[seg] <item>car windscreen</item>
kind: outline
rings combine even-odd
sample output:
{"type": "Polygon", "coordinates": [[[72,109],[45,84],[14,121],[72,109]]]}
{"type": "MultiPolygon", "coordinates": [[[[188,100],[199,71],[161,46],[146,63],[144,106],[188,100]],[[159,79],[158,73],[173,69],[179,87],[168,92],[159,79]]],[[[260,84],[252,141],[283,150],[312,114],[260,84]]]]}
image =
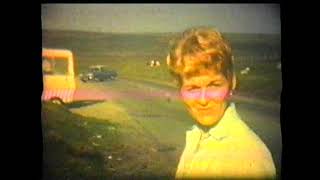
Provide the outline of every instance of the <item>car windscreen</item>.
{"type": "Polygon", "coordinates": [[[102,67],[91,67],[90,70],[92,72],[103,72],[104,70],[104,68],[102,67]]]}

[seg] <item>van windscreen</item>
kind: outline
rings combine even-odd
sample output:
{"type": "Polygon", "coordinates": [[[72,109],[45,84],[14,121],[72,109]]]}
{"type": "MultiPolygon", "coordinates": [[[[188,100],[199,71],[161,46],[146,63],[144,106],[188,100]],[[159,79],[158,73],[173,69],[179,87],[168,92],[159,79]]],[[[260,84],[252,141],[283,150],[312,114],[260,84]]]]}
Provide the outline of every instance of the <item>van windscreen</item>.
{"type": "Polygon", "coordinates": [[[42,65],[43,73],[47,75],[68,75],[68,61],[67,59],[57,58],[52,58],[42,57],[42,65]]]}

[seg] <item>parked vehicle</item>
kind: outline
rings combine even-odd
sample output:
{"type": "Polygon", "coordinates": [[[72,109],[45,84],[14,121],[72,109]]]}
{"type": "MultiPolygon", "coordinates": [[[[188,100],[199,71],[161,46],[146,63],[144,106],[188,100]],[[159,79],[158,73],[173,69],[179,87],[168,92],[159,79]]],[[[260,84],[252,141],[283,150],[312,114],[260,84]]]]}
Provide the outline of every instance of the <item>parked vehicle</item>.
{"type": "Polygon", "coordinates": [[[106,67],[102,65],[94,65],[89,67],[89,71],[87,73],[81,74],[80,73],[80,78],[83,82],[94,81],[98,81],[115,80],[118,75],[116,71],[108,69],[106,69],[106,67]]]}
{"type": "Polygon", "coordinates": [[[73,98],[76,87],[75,75],[74,70],[74,61],[73,54],[70,50],[62,49],[52,49],[42,48],[42,59],[43,81],[43,86],[42,101],[50,101],[61,104],[73,101],[73,98]]]}

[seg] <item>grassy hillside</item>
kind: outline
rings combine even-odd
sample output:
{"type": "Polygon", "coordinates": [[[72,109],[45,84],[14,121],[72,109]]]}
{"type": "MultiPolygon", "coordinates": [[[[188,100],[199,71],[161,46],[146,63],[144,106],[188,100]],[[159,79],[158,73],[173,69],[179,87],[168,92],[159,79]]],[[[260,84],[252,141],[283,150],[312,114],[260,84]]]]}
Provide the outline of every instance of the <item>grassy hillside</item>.
{"type": "MultiPolygon", "coordinates": [[[[99,118],[90,117],[90,112],[83,110],[82,113],[87,113],[86,116],[75,114],[64,107],[49,103],[45,103],[42,110],[44,139],[44,179],[49,180],[51,179],[88,180],[133,178],[138,179],[143,179],[151,177],[158,179],[168,179],[173,177],[178,158],[176,148],[160,142],[151,134],[127,115],[122,113],[107,117],[99,118]]],[[[108,107],[110,111],[117,112],[120,106],[116,104],[101,104],[99,108],[104,108],[108,107]]]]}
{"type": "MultiPolygon", "coordinates": [[[[180,101],[168,103],[163,103],[163,100],[143,101],[137,101],[125,99],[116,102],[108,101],[102,102],[89,106],[79,104],[69,104],[65,106],[61,106],[49,103],[43,103],[42,116],[44,139],[44,179],[67,179],[71,180],[88,179],[94,180],[103,179],[115,179],[128,178],[143,179],[147,178],[156,179],[173,179],[175,170],[184,145],[185,132],[192,124],[192,119],[187,113],[180,101]]],[[[246,110],[240,106],[239,112],[244,121],[259,135],[269,148],[273,156],[279,174],[280,171],[281,149],[281,136],[279,123],[273,121],[273,117],[263,116],[261,114],[246,110]]]]}

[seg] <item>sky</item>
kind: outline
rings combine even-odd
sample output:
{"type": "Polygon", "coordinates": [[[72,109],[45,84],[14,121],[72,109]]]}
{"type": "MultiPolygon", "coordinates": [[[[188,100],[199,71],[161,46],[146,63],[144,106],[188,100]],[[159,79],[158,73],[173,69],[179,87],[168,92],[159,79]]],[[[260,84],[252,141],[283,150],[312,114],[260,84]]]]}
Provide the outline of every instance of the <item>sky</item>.
{"type": "Polygon", "coordinates": [[[131,33],[176,32],[180,32],[188,28],[196,26],[208,26],[213,27],[223,32],[248,33],[280,34],[281,30],[280,11],[280,6],[277,4],[42,4],[41,9],[42,29],[70,30],[74,30],[98,32],[131,33]]]}

